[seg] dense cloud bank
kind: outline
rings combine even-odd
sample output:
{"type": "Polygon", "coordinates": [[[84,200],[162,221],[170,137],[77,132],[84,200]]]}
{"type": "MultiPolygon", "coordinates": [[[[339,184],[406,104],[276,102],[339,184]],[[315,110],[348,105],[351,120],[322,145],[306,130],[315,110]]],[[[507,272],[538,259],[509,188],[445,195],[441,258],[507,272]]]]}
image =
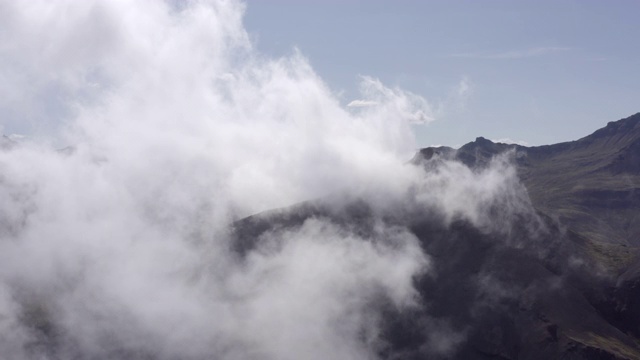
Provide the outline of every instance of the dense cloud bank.
{"type": "MultiPolygon", "coordinates": [[[[273,60],[255,51],[242,24],[243,4],[232,1],[139,2],[0,1],[0,124],[28,123],[34,133],[0,150],[0,351],[6,359],[205,359],[279,359],[376,358],[384,345],[379,335],[381,302],[400,311],[417,305],[414,277],[430,272],[430,260],[415,236],[405,229],[379,223],[370,237],[313,218],[298,228],[273,234],[259,247],[240,259],[229,244],[229,226],[236,220],[258,212],[332,194],[344,194],[367,201],[381,216],[407,204],[432,210],[446,223],[462,217],[487,232],[509,233],[511,217],[532,212],[526,194],[508,160],[498,159],[486,170],[473,171],[459,163],[444,160],[423,167],[406,164],[415,148],[409,124],[433,119],[429,103],[415,94],[388,88],[373,78],[363,78],[362,97],[370,106],[345,109],[299,53],[273,60]],[[54,151],[61,143],[72,147],[54,151]]],[[[429,340],[446,352],[461,335],[452,333],[447,339],[429,340]]]]}

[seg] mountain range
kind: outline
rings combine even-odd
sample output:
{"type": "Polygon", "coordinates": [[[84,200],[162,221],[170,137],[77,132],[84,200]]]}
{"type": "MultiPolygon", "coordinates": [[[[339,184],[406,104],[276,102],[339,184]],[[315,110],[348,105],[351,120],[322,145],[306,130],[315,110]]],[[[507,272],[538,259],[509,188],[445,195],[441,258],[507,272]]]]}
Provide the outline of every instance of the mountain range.
{"type": "Polygon", "coordinates": [[[531,147],[493,142],[481,137],[459,148],[433,147],[421,149],[407,165],[422,168],[426,173],[437,172],[444,163],[462,165],[477,173],[492,166],[498,157],[506,158],[516,172],[532,212],[511,213],[505,204],[497,203],[485,209],[486,216],[495,223],[509,223],[497,229],[483,227],[461,216],[445,221],[434,210],[411,204],[382,213],[364,199],[346,197],[338,207],[331,197],[305,202],[291,207],[264,212],[236,221],[232,231],[235,250],[241,257],[258,247],[265,236],[301,226],[310,219],[320,219],[365,237],[375,236],[375,229],[381,221],[385,226],[406,228],[417,238],[423,251],[430,256],[432,271],[413,278],[419,297],[418,305],[400,310],[382,299],[377,305],[383,315],[378,356],[388,359],[640,359],[640,113],[606,126],[579,140],[551,145],[531,147]]]}

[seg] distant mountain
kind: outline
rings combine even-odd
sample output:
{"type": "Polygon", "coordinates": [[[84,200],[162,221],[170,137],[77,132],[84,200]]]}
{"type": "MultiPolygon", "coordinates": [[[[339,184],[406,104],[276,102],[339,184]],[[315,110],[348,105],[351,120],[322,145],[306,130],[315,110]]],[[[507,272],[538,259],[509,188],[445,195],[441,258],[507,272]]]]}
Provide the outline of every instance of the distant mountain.
{"type": "MultiPolygon", "coordinates": [[[[261,213],[236,222],[233,229],[234,246],[241,258],[257,247],[265,236],[301,226],[308,218],[321,219],[345,230],[368,236],[381,224],[405,228],[418,238],[423,249],[431,258],[436,275],[427,274],[414,279],[421,297],[420,304],[416,309],[400,310],[383,304],[384,324],[381,336],[388,345],[378,351],[383,359],[640,359],[640,114],[614,122],[578,141],[535,147],[495,143],[481,137],[459,149],[443,147],[421,149],[411,163],[423,169],[436,172],[441,161],[461,163],[476,172],[488,167],[495,156],[509,151],[535,212],[514,217],[509,232],[487,231],[462,218],[446,223],[433,211],[408,204],[381,214],[364,199],[343,200],[339,207],[332,198],[310,201],[288,208],[261,213]],[[444,323],[450,331],[463,337],[447,352],[434,351],[429,342],[439,325],[444,323]],[[540,230],[530,230],[536,221],[541,222],[540,230]]],[[[488,215],[501,222],[503,215],[500,208],[490,210],[488,215]]]]}
{"type": "Polygon", "coordinates": [[[557,218],[575,232],[591,240],[609,244],[640,246],[640,112],[630,117],[610,123],[605,127],[579,140],[545,146],[531,147],[495,143],[481,137],[457,150],[445,147],[422,149],[416,159],[428,159],[436,155],[457,159],[471,167],[485,166],[494,155],[510,150],[515,151],[519,174],[535,207],[544,213],[557,218]]]}

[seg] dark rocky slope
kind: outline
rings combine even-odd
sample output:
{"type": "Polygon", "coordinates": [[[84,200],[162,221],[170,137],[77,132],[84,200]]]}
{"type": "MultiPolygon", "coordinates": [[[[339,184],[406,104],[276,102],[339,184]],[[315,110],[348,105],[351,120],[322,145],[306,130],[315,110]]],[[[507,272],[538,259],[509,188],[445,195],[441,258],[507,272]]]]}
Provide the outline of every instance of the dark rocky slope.
{"type": "Polygon", "coordinates": [[[300,226],[309,218],[321,219],[363,236],[370,235],[376,221],[406,228],[418,238],[424,250],[432,259],[433,271],[414,280],[421,297],[420,307],[409,310],[398,310],[381,302],[385,320],[382,337],[387,344],[378,351],[383,358],[394,359],[640,359],[640,264],[637,247],[640,243],[640,164],[640,114],[615,122],[580,140],[548,146],[528,147],[495,143],[481,137],[457,150],[445,147],[422,149],[413,160],[414,165],[428,168],[441,159],[461,162],[474,169],[486,167],[495,155],[512,150],[519,175],[530,197],[535,212],[516,217],[509,233],[481,230],[462,218],[447,224],[428,208],[412,207],[380,214],[361,199],[345,200],[338,207],[332,199],[323,199],[249,217],[236,223],[233,232],[236,249],[241,256],[259,245],[264,236],[300,226]],[[448,351],[438,350],[432,342],[444,327],[454,340],[448,351]],[[531,222],[541,221],[543,230],[531,232],[531,222]]]}

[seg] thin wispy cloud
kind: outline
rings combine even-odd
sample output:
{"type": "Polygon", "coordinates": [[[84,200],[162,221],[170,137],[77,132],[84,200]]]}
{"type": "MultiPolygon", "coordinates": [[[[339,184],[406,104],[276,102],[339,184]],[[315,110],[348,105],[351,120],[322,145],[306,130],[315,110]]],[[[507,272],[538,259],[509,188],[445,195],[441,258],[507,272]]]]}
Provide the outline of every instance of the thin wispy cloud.
{"type": "Polygon", "coordinates": [[[472,90],[472,87],[470,82],[468,78],[466,76],[461,79],[456,88],[456,94],[461,97],[465,97],[469,95],[469,94],[472,90]]]}
{"type": "Polygon", "coordinates": [[[514,144],[523,146],[527,146],[531,145],[526,141],[522,140],[513,140],[510,138],[501,138],[497,139],[490,139],[491,141],[495,143],[514,144]]]}
{"type": "Polygon", "coordinates": [[[482,59],[493,59],[497,60],[506,59],[516,59],[536,57],[554,53],[563,52],[573,49],[569,47],[534,47],[532,48],[506,51],[502,52],[479,52],[457,53],[448,55],[448,57],[459,58],[482,59]]]}
{"type": "Polygon", "coordinates": [[[361,100],[353,100],[346,106],[351,107],[366,107],[378,105],[379,104],[375,101],[361,100]]]}
{"type": "Polygon", "coordinates": [[[420,96],[396,87],[392,88],[387,87],[378,79],[366,76],[363,76],[360,85],[360,99],[356,99],[348,103],[346,107],[353,108],[375,108],[381,116],[388,116],[383,114],[389,111],[396,114],[391,116],[398,116],[405,121],[412,124],[424,124],[433,121],[435,112],[430,103],[420,96]]]}

